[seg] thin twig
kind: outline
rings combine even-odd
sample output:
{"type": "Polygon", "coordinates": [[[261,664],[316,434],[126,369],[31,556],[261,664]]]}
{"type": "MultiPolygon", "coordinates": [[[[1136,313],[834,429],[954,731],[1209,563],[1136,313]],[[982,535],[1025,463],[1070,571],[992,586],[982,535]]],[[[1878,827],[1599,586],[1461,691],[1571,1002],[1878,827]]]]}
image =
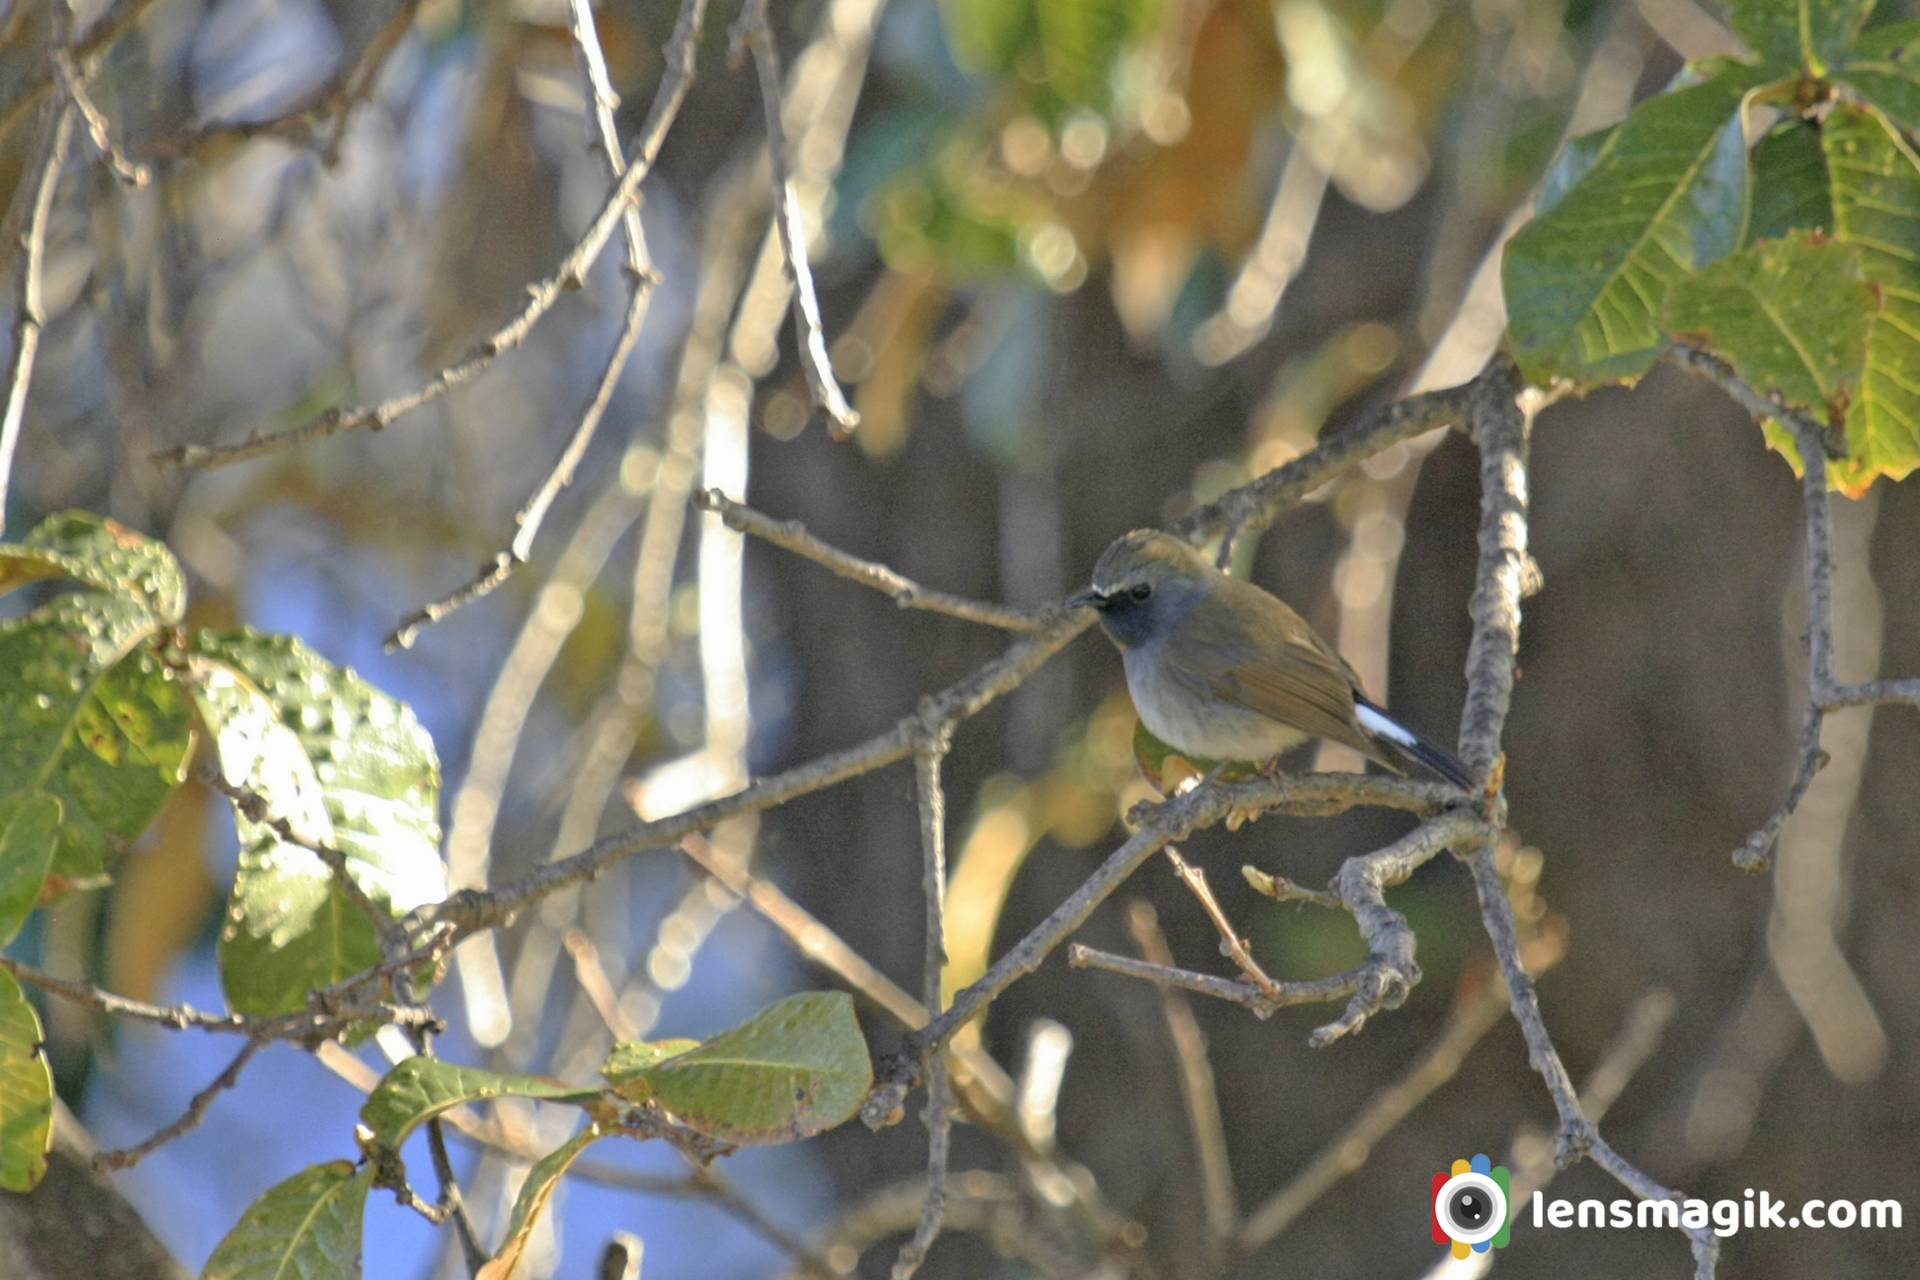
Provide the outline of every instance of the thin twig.
{"type": "Polygon", "coordinates": [[[1185,861],[1174,847],[1169,844],[1164,851],[1177,876],[1197,899],[1221,938],[1221,951],[1234,961],[1246,978],[1271,1001],[1279,999],[1279,987],[1253,957],[1244,938],[1240,935],[1214,897],[1202,870],[1185,861]]]}
{"type": "Polygon", "coordinates": [[[152,175],[147,167],[130,159],[113,139],[110,124],[90,95],[86,79],[81,73],[70,51],[58,48],[54,53],[54,64],[64,92],[84,121],[91,141],[114,175],[123,183],[138,188],[146,185],[152,175]]]}
{"type": "Polygon", "coordinates": [[[104,1172],[132,1167],[159,1147],[180,1137],[198,1126],[214,1100],[222,1093],[234,1087],[247,1064],[267,1044],[266,1040],[256,1037],[246,1042],[222,1071],[208,1085],[193,1096],[186,1110],[181,1116],[132,1147],[96,1153],[91,1161],[95,1169],[104,1172]]]}
{"type": "Polygon", "coordinates": [[[878,1080],[861,1116],[871,1128],[892,1122],[926,1055],[945,1043],[1011,985],[1032,971],[1152,854],[1202,828],[1219,823],[1234,808],[1323,814],[1371,804],[1398,807],[1419,803],[1429,795],[1427,785],[1365,775],[1283,775],[1231,785],[1208,781],[1160,804],[1145,806],[1145,821],[1075,891],[973,984],[959,992],[948,1011],[911,1036],[878,1080]]]}
{"type": "MultiPolygon", "coordinates": [[[[388,650],[409,649],[422,626],[431,625],[494,591],[527,561],[551,505],[572,479],[604,417],[644,325],[657,277],[650,257],[638,208],[629,202],[622,219],[625,240],[628,304],[612,349],[573,432],[544,480],[515,515],[515,532],[508,546],[482,565],[476,577],[441,599],[430,602],[402,619],[385,641],[388,650]]],[[[596,151],[602,156],[611,178],[617,183],[626,171],[612,112],[618,100],[611,87],[588,0],[570,0],[571,26],[588,85],[596,151]]]]}
{"type": "Polygon", "coordinates": [[[96,1010],[107,1015],[157,1024],[177,1030],[192,1029],[215,1033],[239,1034],[267,1041],[283,1040],[304,1044],[322,1043],[368,1021],[405,1021],[426,1014],[402,1013],[391,1006],[334,1004],[324,1009],[263,1017],[226,1013],[210,1013],[186,1004],[164,1006],[134,999],[84,983],[59,978],[11,957],[0,954],[0,967],[21,982],[71,1003],[96,1010]]]}
{"type": "Polygon", "coordinates": [[[1817,451],[1836,459],[1847,456],[1847,445],[1843,432],[1788,404],[1780,396],[1763,394],[1740,376],[1728,362],[1708,351],[1683,343],[1674,343],[1665,352],[1667,360],[1678,368],[1712,383],[1758,421],[1778,420],[1798,437],[1819,442],[1817,451]]]}
{"type": "Polygon", "coordinates": [[[320,158],[329,168],[337,164],[353,110],[370,98],[387,61],[413,27],[423,0],[397,0],[387,18],[352,59],[342,64],[326,82],[295,105],[267,119],[209,120],[173,135],[147,148],[149,157],[170,159],[186,156],[219,141],[244,142],[259,138],[271,138],[298,145],[312,146],[319,142],[320,158]],[[322,130],[327,131],[324,142],[319,141],[322,130]]]}
{"type": "MultiPolygon", "coordinates": [[[[1222,1259],[1238,1225],[1238,1204],[1215,1079],[1208,1057],[1206,1040],[1190,1004],[1177,987],[1159,983],[1163,1016],[1168,1028],[1198,1167],[1204,1218],[1215,1262],[1222,1259]]],[[[1171,968],[1172,953],[1151,904],[1143,900],[1132,903],[1127,913],[1128,929],[1145,962],[1171,968]]]]}
{"type": "Polygon", "coordinates": [[[71,101],[54,108],[56,115],[42,155],[38,158],[36,187],[23,245],[26,258],[21,269],[14,328],[14,342],[6,380],[7,396],[0,422],[0,531],[4,531],[6,506],[12,468],[41,335],[45,324],[43,289],[47,234],[51,211],[77,112],[71,101]]]}
{"type": "Polygon", "coordinates": [[[574,963],[576,979],[599,1015],[610,1034],[618,1041],[630,1040],[638,1033],[619,1006],[618,997],[601,963],[597,949],[584,931],[578,928],[569,928],[562,937],[562,943],[574,963]]]}
{"type": "Polygon", "coordinates": [[[692,84],[697,35],[708,0],[685,0],[664,55],[665,70],[645,124],[633,143],[627,168],[591,222],[551,274],[528,288],[528,298],[520,311],[455,361],[441,369],[415,390],[374,404],[328,409],[292,430],[272,433],[255,432],[237,442],[221,445],[184,444],[156,452],[152,459],[161,467],[217,468],[261,457],[282,449],[348,432],[379,430],[474,379],[505,353],[522,345],[563,294],[581,287],[588,268],[607,243],[648,174],[692,84]]]}
{"type": "Polygon", "coordinates": [[[1500,1021],[1507,1008],[1504,990],[1498,982],[1485,981],[1457,1004],[1437,1038],[1422,1051],[1401,1077],[1373,1097],[1300,1169],[1250,1213],[1234,1239],[1238,1257],[1248,1257],[1284,1232],[1303,1212],[1342,1179],[1359,1169],[1376,1145],[1424,1101],[1459,1072],[1468,1052],[1500,1021]]]}
{"type": "Polygon", "coordinates": [[[1473,380],[1455,387],[1418,394],[1368,412],[1349,427],[1321,440],[1315,449],[1198,508],[1172,526],[1172,531],[1193,542],[1220,536],[1225,550],[1247,535],[1257,536],[1282,512],[1297,504],[1307,493],[1389,447],[1433,430],[1462,424],[1481,384],[1493,375],[1491,366],[1473,380]]]}
{"type": "MultiPolygon", "coordinates": [[[[156,0],[121,0],[118,4],[96,20],[93,25],[64,47],[85,79],[91,79],[107,49],[132,27],[156,0]]],[[[56,68],[50,58],[31,77],[22,77],[11,96],[0,104],[0,139],[4,139],[55,86],[56,68]]]]}
{"type": "Polygon", "coordinates": [[[1102,970],[1243,1005],[1264,1021],[1280,1008],[1345,999],[1357,990],[1366,970],[1357,969],[1322,979],[1275,982],[1275,994],[1271,997],[1250,983],[1128,957],[1075,943],[1068,945],[1067,961],[1071,967],[1102,970]]]}
{"type": "Polygon", "coordinates": [[[1345,860],[1334,883],[1343,905],[1352,915],[1370,954],[1360,985],[1340,1018],[1315,1030],[1310,1041],[1321,1048],[1357,1031],[1377,1012],[1402,1006],[1422,974],[1415,959],[1415,937],[1404,916],[1387,905],[1384,890],[1409,878],[1418,868],[1442,852],[1457,849],[1489,837],[1488,825],[1471,813],[1458,811],[1430,820],[1385,848],[1345,860]]]}
{"type": "Polygon", "coordinates": [[[488,1261],[488,1252],[481,1243],[465,1204],[451,1161],[441,1118],[436,1116],[427,1121],[425,1126],[431,1161],[441,1188],[438,1206],[454,1224],[457,1238],[470,1275],[477,1276],[488,1261]]]}
{"type": "Polygon", "coordinates": [[[719,515],[728,527],[756,537],[815,562],[836,575],[863,584],[890,597],[901,608],[923,610],[1008,631],[1027,633],[1039,630],[1052,618],[1048,613],[1025,610],[975,600],[922,586],[887,566],[843,552],[814,536],[797,520],[779,521],[711,489],[694,493],[694,505],[719,515]]]}
{"type": "MultiPolygon", "coordinates": [[[[914,756],[923,863],[923,893],[925,908],[923,1003],[935,1015],[941,1008],[945,964],[944,926],[946,883],[945,822],[945,796],[941,780],[941,765],[951,740],[951,723],[933,719],[914,751],[914,756]]],[[[936,1049],[927,1062],[927,1097],[923,1114],[929,1137],[927,1197],[915,1230],[894,1261],[891,1280],[912,1280],[939,1234],[944,1213],[951,1130],[951,1099],[947,1052],[936,1049]]]]}
{"type": "Polygon", "coordinates": [[[779,59],[767,18],[768,0],[746,0],[730,35],[736,51],[743,48],[751,54],[758,77],[767,130],[767,151],[776,206],[775,222],[789,275],[794,286],[794,321],[802,366],[815,404],[827,414],[834,439],[846,439],[858,428],[859,415],[847,401],[833,374],[820,306],[809,260],[807,230],[788,174],[779,59]]]}
{"type": "MultiPolygon", "coordinates": [[[[829,928],[766,879],[754,875],[695,835],[680,842],[684,853],[782,933],[802,956],[820,965],[905,1029],[918,1029],[929,1022],[928,1008],[875,968],[829,928]]],[[[1027,1166],[1050,1185],[1070,1190],[1083,1220],[1100,1239],[1133,1231],[1131,1224],[1113,1214],[1101,1201],[1090,1175],[1034,1140],[1018,1114],[1015,1083],[995,1059],[979,1046],[959,1045],[950,1050],[952,1084],[962,1105],[981,1128],[1010,1144],[1027,1166]]],[[[1327,998],[1344,996],[1351,987],[1327,998]]]]}
{"type": "Polygon", "coordinates": [[[268,828],[278,840],[312,853],[324,863],[349,899],[371,922],[380,940],[383,956],[403,953],[409,944],[407,936],[393,915],[372,899],[351,871],[346,855],[339,849],[295,830],[287,819],[273,813],[266,799],[251,789],[228,782],[218,768],[208,764],[198,774],[201,783],[227,797],[241,816],[258,825],[268,828]]]}

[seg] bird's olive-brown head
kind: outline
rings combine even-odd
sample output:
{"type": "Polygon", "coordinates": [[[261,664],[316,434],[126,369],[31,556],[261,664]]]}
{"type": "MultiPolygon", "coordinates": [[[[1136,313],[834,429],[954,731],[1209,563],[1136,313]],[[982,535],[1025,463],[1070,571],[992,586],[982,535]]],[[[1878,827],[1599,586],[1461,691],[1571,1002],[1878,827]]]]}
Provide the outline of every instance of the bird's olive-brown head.
{"type": "Polygon", "coordinates": [[[1166,627],[1181,619],[1208,594],[1218,571],[1203,554],[1177,537],[1155,530],[1134,530],[1113,541],[1097,560],[1089,588],[1073,597],[1068,603],[1096,608],[1104,631],[1123,649],[1147,644],[1166,627]]]}

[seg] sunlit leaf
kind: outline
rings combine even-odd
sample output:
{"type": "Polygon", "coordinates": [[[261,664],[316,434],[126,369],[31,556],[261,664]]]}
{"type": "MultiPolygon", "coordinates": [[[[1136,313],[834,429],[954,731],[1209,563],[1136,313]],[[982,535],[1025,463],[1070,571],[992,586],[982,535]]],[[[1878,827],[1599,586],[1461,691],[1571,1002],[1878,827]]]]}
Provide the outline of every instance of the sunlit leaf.
{"type": "Polygon", "coordinates": [[[202,1280],[360,1280],[364,1206],[373,1175],[371,1166],[356,1169],[352,1161],[338,1160],[311,1166],[267,1191],[250,1205],[236,1225],[217,1246],[202,1272],[202,1280]]]}
{"type": "Polygon", "coordinates": [[[364,1102],[360,1113],[363,1124],[371,1131],[373,1141],[389,1149],[397,1149],[418,1125],[458,1105],[502,1097],[517,1097],[590,1103],[600,1096],[598,1092],[535,1076],[498,1072],[420,1056],[405,1059],[390,1070],[364,1102]]]}
{"type": "Polygon", "coordinates": [[[844,1122],[856,1112],[872,1084],[871,1061],[848,995],[839,991],[797,995],[777,1002],[739,1026],[624,1079],[621,1090],[632,1098],[653,1097],[683,1122],[709,1136],[737,1144],[776,1143],[809,1137],[844,1122]]]}
{"type": "Polygon", "coordinates": [[[31,1191],[45,1175],[52,1134],[53,1094],[51,1073],[42,1049],[44,1037],[39,1018],[13,975],[0,970],[0,1188],[20,1192],[31,1191]]]}
{"type": "Polygon", "coordinates": [[[28,581],[65,576],[107,593],[130,597],[143,603],[161,625],[177,624],[185,609],[186,587],[178,562],[165,546],[110,519],[82,511],[67,511],[48,517],[18,544],[0,544],[0,594],[28,581]]]}
{"type": "Polygon", "coordinates": [[[541,1215],[573,1162],[603,1134],[597,1123],[586,1128],[535,1164],[529,1171],[511,1212],[502,1245],[478,1273],[475,1280],[511,1280],[541,1215]]]}
{"type": "Polygon", "coordinates": [[[0,797],[37,790],[60,800],[63,824],[52,868],[61,888],[104,883],[109,854],[118,852],[144,829],[172,789],[182,781],[193,738],[191,713],[174,671],[160,660],[153,646],[162,623],[141,598],[86,590],[59,596],[29,614],[0,625],[0,797]]]}
{"type": "MultiPolygon", "coordinates": [[[[229,783],[253,792],[297,833],[342,852],[355,881],[370,899],[399,916],[446,893],[437,815],[440,774],[434,745],[409,708],[291,638],[248,633],[201,634],[192,646],[196,698],[214,735],[220,767],[229,783]]],[[[242,846],[228,918],[220,939],[220,969],[229,1001],[242,1013],[274,1013],[303,1008],[309,991],[359,972],[380,960],[376,927],[315,853],[281,841],[268,826],[237,814],[242,846]]]]}
{"type": "Polygon", "coordinates": [[[1637,377],[1651,365],[1664,341],[1657,322],[1667,289],[1677,278],[1733,250],[1741,240],[1747,217],[1747,155],[1738,110],[1748,84],[1744,75],[1729,74],[1653,99],[1637,108],[1595,158],[1593,165],[1546,214],[1532,219],[1507,245],[1504,268],[1510,334],[1521,368],[1533,382],[1564,378],[1586,384],[1637,377]]]}
{"type": "Polygon", "coordinates": [[[1876,0],[1727,0],[1728,21],[1747,43],[1771,63],[1786,66],[1806,66],[1819,74],[1849,46],[1872,10],[1876,0]]]}
{"type": "Polygon", "coordinates": [[[1920,466],[1920,157],[1896,125],[1874,109],[1842,105],[1830,114],[1822,133],[1832,179],[1835,239],[1858,247],[1866,280],[1882,296],[1883,306],[1869,333],[1862,398],[1846,422],[1849,457],[1833,466],[1833,484],[1847,493],[1861,493],[1880,474],[1898,480],[1920,466]]]}
{"type": "Polygon", "coordinates": [[[601,1075],[617,1089],[624,1083],[659,1065],[668,1059],[696,1047],[700,1041],[682,1038],[654,1042],[630,1041],[618,1043],[608,1054],[601,1067],[601,1075]]]}
{"type": "Polygon", "coordinates": [[[1889,23],[1869,31],[1850,49],[1838,73],[1840,78],[1909,131],[1920,130],[1920,21],[1889,23]]]}
{"type": "Polygon", "coordinates": [[[38,792],[26,792],[0,798],[0,947],[12,940],[39,900],[57,842],[61,811],[60,802],[54,797],[38,792]]]}

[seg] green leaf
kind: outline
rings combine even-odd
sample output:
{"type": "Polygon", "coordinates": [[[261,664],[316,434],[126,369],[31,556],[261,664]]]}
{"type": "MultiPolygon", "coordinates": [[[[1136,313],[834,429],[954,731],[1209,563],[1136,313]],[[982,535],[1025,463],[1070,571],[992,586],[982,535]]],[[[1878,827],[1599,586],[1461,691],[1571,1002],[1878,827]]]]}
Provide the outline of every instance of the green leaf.
{"type": "Polygon", "coordinates": [[[1507,245],[1503,274],[1514,353],[1529,380],[1541,384],[1561,377],[1587,384],[1636,378],[1650,366],[1664,342],[1657,321],[1667,290],[1676,279],[1732,251],[1742,238],[1747,212],[1747,160],[1739,109],[1749,77],[1730,73],[1651,100],[1638,107],[1596,157],[1592,167],[1548,212],[1531,220],[1507,245]]]}
{"type": "Polygon", "coordinates": [[[418,1056],[405,1059],[391,1069],[368,1097],[361,1110],[361,1121],[371,1132],[371,1142],[395,1151],[420,1124],[458,1105],[500,1097],[522,1097],[589,1104],[601,1098],[600,1092],[534,1076],[499,1072],[418,1056]]]}
{"type": "Polygon", "coordinates": [[[1668,299],[1667,324],[1676,337],[1709,349],[1728,360],[1745,381],[1758,390],[1839,427],[1847,421],[1864,376],[1869,331],[1881,299],[1864,281],[1860,249],[1810,232],[1777,241],[1764,241],[1714,264],[1676,285],[1668,299]]]}
{"type": "Polygon", "coordinates": [[[949,42],[960,65],[978,74],[999,75],[1011,71],[1020,54],[1033,43],[1036,33],[1033,0],[942,0],[941,9],[949,42]]]}
{"type": "Polygon", "coordinates": [[[1753,189],[1748,242],[1781,238],[1793,231],[1832,232],[1832,210],[1826,161],[1818,129],[1795,119],[1769,132],[1752,151],[1753,189]]]}
{"type": "Polygon", "coordinates": [[[1048,86],[1063,101],[1078,106],[1103,109],[1112,97],[1114,70],[1123,52],[1154,27],[1159,11],[1159,0],[1038,0],[1034,8],[1048,86]]]}
{"type": "Polygon", "coordinates": [[[11,941],[36,905],[47,876],[58,837],[61,808],[59,799],[35,791],[0,798],[0,947],[11,941]]]}
{"type": "Polygon", "coordinates": [[[475,1280],[511,1280],[539,1219],[571,1165],[585,1149],[604,1135],[598,1124],[589,1126],[535,1164],[529,1171],[511,1212],[502,1245],[477,1274],[475,1280]]]}
{"type": "Polygon", "coordinates": [[[1542,185],[1535,207],[1535,216],[1543,216],[1552,210],[1616,145],[1620,132],[1620,125],[1616,124],[1570,140],[1555,161],[1542,185]]]}
{"type": "Polygon", "coordinates": [[[1920,22],[1893,22],[1867,32],[1848,53],[1839,72],[1840,78],[1909,131],[1920,130],[1920,22]]]}
{"type": "Polygon", "coordinates": [[[11,972],[0,971],[0,1188],[18,1192],[31,1191],[45,1175],[52,1134],[53,1098],[52,1076],[42,1049],[44,1037],[38,1016],[11,972]]]}
{"type": "Polygon", "coordinates": [[[1847,419],[1848,457],[1831,468],[1834,487],[1857,496],[1881,474],[1898,481],[1920,465],[1920,158],[1895,124],[1875,109],[1842,104],[1829,115],[1822,136],[1832,177],[1835,239],[1859,248],[1866,281],[1883,297],[1883,306],[1868,335],[1866,370],[1860,402],[1847,419]]]}
{"type": "Polygon", "coordinates": [[[62,576],[72,578],[103,592],[140,600],[162,625],[175,625],[185,612],[186,586],[179,564],[164,544],[141,535],[110,519],[82,511],[68,511],[48,517],[19,544],[0,544],[0,594],[29,581],[62,576]]]}
{"type": "Polygon", "coordinates": [[[192,715],[173,672],[154,651],[161,620],[142,598],[89,591],[59,596],[23,617],[0,624],[0,797],[37,791],[56,797],[62,805],[62,829],[51,869],[61,889],[104,883],[108,858],[139,835],[183,776],[193,743],[192,715]]]}
{"type": "Polygon", "coordinates": [[[374,1173],[371,1166],[358,1168],[346,1159],[314,1165],[270,1189],[250,1205],[236,1225],[218,1245],[202,1271],[202,1280],[360,1280],[364,1206],[374,1173]]]}
{"type": "MultiPolygon", "coordinates": [[[[192,646],[195,698],[213,732],[221,769],[228,782],[255,793],[297,833],[341,852],[358,887],[397,917],[446,893],[437,815],[440,774],[434,745],[409,708],[293,639],[249,632],[199,635],[192,646]]],[[[232,1007],[246,1014],[270,1014],[303,1008],[308,992],[361,971],[380,960],[376,927],[315,853],[279,840],[269,827],[236,813],[242,846],[228,918],[219,942],[223,984],[232,1007]]]]}
{"type": "Polygon", "coordinates": [[[848,995],[839,991],[797,995],[777,1002],[744,1023],[623,1081],[623,1091],[632,1097],[653,1097],[688,1125],[712,1137],[741,1145],[783,1142],[808,1137],[844,1122],[859,1109],[872,1083],[871,1061],[848,995]]]}
{"type": "Polygon", "coordinates": [[[636,1041],[620,1042],[610,1051],[601,1067],[601,1074],[616,1089],[670,1058],[697,1047],[700,1042],[692,1039],[670,1039],[656,1042],[636,1041]]]}
{"type": "Polygon", "coordinates": [[[1728,20],[1739,35],[1772,65],[1807,67],[1819,75],[1851,44],[1874,7],[1875,0],[1727,0],[1728,20]]]}

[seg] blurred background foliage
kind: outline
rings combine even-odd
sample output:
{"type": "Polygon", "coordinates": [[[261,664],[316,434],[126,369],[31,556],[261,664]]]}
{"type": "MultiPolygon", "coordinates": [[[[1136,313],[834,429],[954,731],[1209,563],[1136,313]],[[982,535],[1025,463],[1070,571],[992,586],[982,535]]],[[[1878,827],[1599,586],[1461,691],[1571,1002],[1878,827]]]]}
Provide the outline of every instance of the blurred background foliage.
{"type": "MultiPolygon", "coordinates": [[[[743,483],[755,506],[938,587],[1029,606],[1061,597],[1118,531],[1164,520],[1307,449],[1321,432],[1427,378],[1465,377],[1491,347],[1481,267],[1565,137],[1611,122],[1691,59],[1734,47],[1712,8],[1684,0],[809,0],[777,5],[796,189],[810,217],[834,363],[865,421],[849,445],[826,439],[781,321],[753,77],[729,66],[724,1],[706,24],[694,91],[643,191],[660,286],[600,438],[521,574],[395,655],[379,637],[493,551],[579,416],[625,307],[616,253],[486,375],[397,424],[205,474],[158,472],[152,450],[292,427],[323,408],[405,392],[495,326],[554,264],[605,196],[562,5],[546,0],[155,0],[107,50],[93,93],[151,183],[127,188],[77,145],[48,236],[48,327],[11,491],[10,528],[80,505],[166,539],[194,576],[190,624],[288,631],[415,707],[447,763],[450,826],[486,810],[496,878],[632,820],[604,767],[636,777],[643,809],[711,790],[715,725],[738,735],[755,774],[860,740],[999,651],[1003,638],[918,613],[755,544],[734,606],[748,664],[744,705],[710,706],[715,607],[697,588],[719,526],[683,513],[688,484],[743,483]],[[489,690],[527,628],[564,638],[499,780],[469,786],[489,690]]],[[[1835,717],[1832,767],[1787,837],[1778,884],[1735,877],[1725,856],[1777,798],[1797,714],[1796,486],[1747,419],[1709,390],[1664,375],[1545,413],[1535,443],[1535,547],[1548,587],[1530,603],[1507,773],[1531,911],[1571,940],[1541,992],[1565,1056],[1581,1076],[1642,992],[1672,989],[1682,1022],[1607,1121],[1613,1143],[1654,1175],[1698,1194],[1920,1198],[1920,999],[1910,955],[1920,729],[1894,712],[1835,717]]],[[[772,932],[663,851],[501,937],[506,1027],[474,1028],[475,992],[449,985],[447,1056],[560,1073],[595,1059],[604,1034],[561,951],[569,928],[596,946],[638,1033],[702,1036],[818,977],[772,932]]],[[[960,734],[951,763],[953,985],[965,983],[1085,877],[1143,787],[1117,662],[1086,641],[960,734]]],[[[1437,734],[1458,714],[1478,488],[1465,443],[1427,440],[1383,455],[1294,514],[1240,561],[1338,642],[1376,695],[1437,734]]],[[[1000,1001],[977,1033],[1010,1065],[1071,1033],[1055,1132],[1126,1220],[1139,1275],[1208,1277],[1190,1143],[1157,997],[1148,988],[1052,963],[1000,1001]]],[[[1436,865],[1395,896],[1419,932],[1425,981],[1405,1008],[1323,1053],[1305,1048],[1318,1012],[1201,1007],[1244,1206],[1272,1195],[1420,1050],[1491,972],[1463,875],[1436,865]]],[[[1348,1175],[1239,1274],[1417,1275],[1436,1257],[1425,1226],[1430,1173],[1551,1119],[1513,1027],[1499,1023],[1431,1102],[1371,1149],[1342,1148],[1348,1175]]],[[[235,854],[225,816],[188,786],[120,864],[114,886],[35,917],[24,954],[136,996],[218,1004],[212,945],[235,854]]],[[[794,803],[724,837],[886,972],[913,986],[922,920],[912,782],[899,768],[794,803]]],[[[178,1256],[196,1265],[254,1194],[305,1164],[346,1153],[358,1095],[302,1053],[273,1049],[203,1127],[123,1179],[178,1256]]],[[[1313,884],[1396,825],[1365,815],[1209,834],[1191,848],[1276,976],[1322,976],[1361,958],[1350,923],[1244,891],[1243,861],[1313,884]]],[[[787,1260],[719,1206],[574,1180],[533,1252],[537,1274],[581,1275],[613,1226],[647,1239],[647,1276],[765,1276],[787,1260]]],[[[145,1136],[220,1067],[221,1046],[52,1008],[45,1011],[61,1089],[104,1144],[145,1136]]],[[[1887,485],[1841,510],[1843,677],[1920,669],[1919,499],[1887,485]]],[[[854,1205],[895,1231],[882,1192],[919,1170],[925,1138],[912,1125],[743,1155],[722,1167],[777,1223],[816,1242],[854,1205]]],[[[1725,1266],[1744,1277],[1903,1274],[1902,1233],[1752,1233],[1727,1242],[1725,1266]]],[[[1678,1273],[1684,1245],[1671,1235],[1520,1231],[1499,1263],[1537,1275],[1678,1273]]],[[[47,7],[0,5],[0,194],[22,183],[47,7]]],[[[659,78],[674,5],[616,0],[597,14],[629,139],[659,78]]],[[[369,1221],[369,1275],[453,1274],[445,1240],[377,1196],[369,1221]]],[[[1156,863],[1123,896],[1152,900],[1183,965],[1216,968],[1216,939],[1190,896],[1156,863]]],[[[944,1239],[926,1276],[1035,1275],[982,1233],[944,1239]]],[[[1085,1261],[1099,1254],[1038,1188],[1019,1201],[1031,1230],[1085,1261]]],[[[470,1200],[496,1221],[511,1198],[508,1166],[461,1151],[470,1200]]],[[[955,1167],[1008,1170],[1005,1151],[963,1130],[955,1167]]],[[[1129,950],[1118,909],[1083,931],[1094,945],[1129,950]]],[[[671,1159],[644,1148],[619,1157],[640,1174],[674,1175],[671,1159]]],[[[1611,1195],[1589,1168],[1559,1189],[1611,1195]]]]}

